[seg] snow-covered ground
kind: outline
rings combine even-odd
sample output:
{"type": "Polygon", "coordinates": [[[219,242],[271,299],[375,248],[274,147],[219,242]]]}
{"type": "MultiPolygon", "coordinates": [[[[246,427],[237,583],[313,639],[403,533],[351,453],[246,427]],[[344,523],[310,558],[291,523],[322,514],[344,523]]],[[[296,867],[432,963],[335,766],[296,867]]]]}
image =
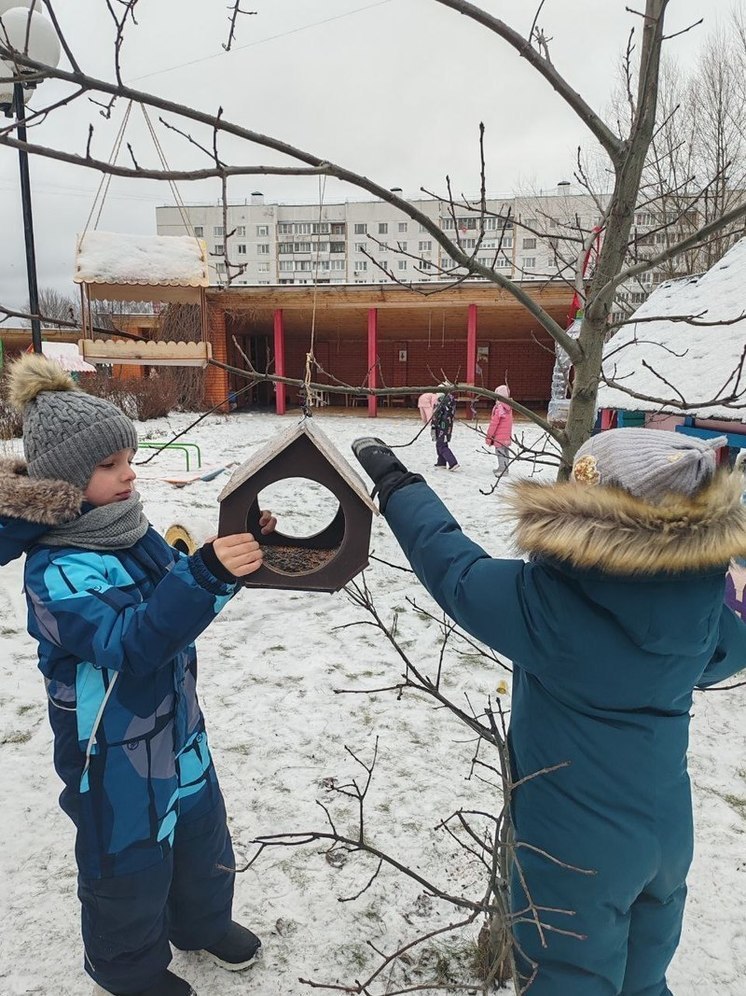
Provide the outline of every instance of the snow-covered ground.
{"type": "MultiPolygon", "coordinates": [[[[342,829],[353,829],[352,810],[343,808],[328,786],[361,774],[345,747],[369,760],[379,736],[379,758],[368,802],[366,836],[449,892],[477,893],[476,868],[434,825],[461,806],[493,807],[485,783],[468,778],[473,743],[456,721],[415,695],[335,695],[333,690],[391,685],[401,673],[399,660],[371,627],[336,628],[364,617],[343,595],[247,590],[239,594],[199,640],[201,694],[239,861],[253,855],[252,837],[264,833],[325,828],[319,801],[332,807],[342,829]]],[[[0,995],[84,996],[92,987],[81,967],[72,826],[56,805],[59,784],[52,767],[44,692],[32,642],[26,634],[21,564],[0,571],[0,922],[0,995]]],[[[236,915],[264,937],[265,959],[248,975],[229,976],[196,957],[177,953],[173,966],[204,996],[290,996],[311,991],[298,978],[334,983],[362,978],[377,962],[368,942],[385,951],[447,922],[452,912],[389,869],[355,902],[338,902],[363,888],[376,865],[359,854],[335,868],[318,845],[266,851],[237,881],[236,915]]],[[[695,703],[690,763],[699,833],[684,936],[669,977],[676,996],[744,996],[746,989],[746,743],[743,720],[746,689],[699,695],[695,703]]],[[[410,467],[425,474],[470,535],[496,556],[510,552],[509,531],[499,514],[499,492],[487,497],[493,462],[474,433],[457,424],[452,446],[464,470],[459,474],[432,471],[433,447],[426,433],[399,454],[410,467]]],[[[399,638],[418,661],[437,666],[439,627],[409,607],[406,596],[431,609],[433,604],[411,575],[373,561],[367,575],[378,608],[387,619],[399,612],[399,638]]],[[[217,520],[216,498],[227,476],[179,489],[147,477],[157,468],[178,468],[181,457],[168,454],[144,467],[140,488],[149,517],[162,530],[175,521],[217,520]]],[[[201,444],[206,464],[240,461],[291,423],[270,415],[211,416],[188,436],[201,444]]],[[[320,414],[317,422],[345,455],[353,438],[373,431],[392,443],[408,443],[420,427],[415,417],[368,419],[320,414]]],[[[454,698],[482,703],[505,675],[463,645],[461,655],[449,655],[444,683],[454,698]]],[[[398,565],[404,561],[383,520],[374,520],[372,547],[376,556],[398,565]]],[[[301,529],[307,514],[301,489],[275,499],[272,509],[301,529]]],[[[185,415],[142,426],[142,436],[169,436],[189,423],[185,415]]],[[[445,950],[452,968],[468,955],[468,936],[445,950]]]]}

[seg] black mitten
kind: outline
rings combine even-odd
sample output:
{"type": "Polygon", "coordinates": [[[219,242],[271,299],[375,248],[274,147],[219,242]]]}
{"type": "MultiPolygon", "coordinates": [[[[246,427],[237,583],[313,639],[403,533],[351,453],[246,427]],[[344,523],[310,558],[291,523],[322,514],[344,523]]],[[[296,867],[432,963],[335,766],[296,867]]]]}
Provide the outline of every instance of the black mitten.
{"type": "Polygon", "coordinates": [[[376,437],[363,437],[355,440],[352,445],[353,452],[368,475],[374,482],[373,496],[378,494],[380,510],[385,513],[386,505],[392,493],[400,488],[410,484],[424,481],[421,475],[410,473],[384,441],[376,437]]]}

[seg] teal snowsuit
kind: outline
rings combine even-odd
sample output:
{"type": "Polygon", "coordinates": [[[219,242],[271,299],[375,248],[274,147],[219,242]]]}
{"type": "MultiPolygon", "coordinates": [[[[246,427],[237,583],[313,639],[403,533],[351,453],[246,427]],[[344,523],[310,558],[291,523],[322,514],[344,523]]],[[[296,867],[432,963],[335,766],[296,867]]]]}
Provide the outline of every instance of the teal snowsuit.
{"type": "MultiPolygon", "coordinates": [[[[721,557],[723,523],[739,498],[732,486],[713,485],[690,544],[692,570],[664,574],[672,555],[655,509],[634,499],[641,521],[631,527],[627,507],[623,542],[608,538],[608,519],[593,521],[594,510],[575,506],[588,492],[574,484],[549,486],[525,482],[515,502],[523,523],[518,536],[532,560],[494,559],[466,536],[435,493],[422,482],[393,491],[384,514],[417,576],[447,614],[472,635],[514,662],[510,740],[514,780],[563,763],[562,768],[524,782],[513,794],[518,859],[534,904],[576,914],[543,913],[541,922],[583,938],[547,930],[543,948],[536,928],[524,914],[527,900],[515,875],[513,886],[516,950],[524,977],[536,976],[528,991],[534,996],[670,996],[664,975],[679,941],[693,841],[691,800],[686,758],[693,688],[718,682],[746,666],[746,625],[724,606],[725,563],[702,567],[709,559],[721,557]],[[521,843],[543,850],[561,862],[593,872],[585,874],[562,867],[521,843]],[[711,535],[713,552],[701,553],[711,535]],[[551,490],[554,507],[543,506],[551,490]]],[[[676,557],[687,559],[687,536],[676,536],[676,557]]],[[[618,514],[612,490],[609,517],[618,514]]]]}

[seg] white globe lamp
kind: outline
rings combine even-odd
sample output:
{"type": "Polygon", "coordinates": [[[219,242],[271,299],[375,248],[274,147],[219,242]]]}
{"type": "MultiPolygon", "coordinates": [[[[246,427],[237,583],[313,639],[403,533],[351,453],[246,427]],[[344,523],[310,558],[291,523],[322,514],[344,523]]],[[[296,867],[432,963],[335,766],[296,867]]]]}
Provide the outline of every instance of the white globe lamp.
{"type": "MultiPolygon", "coordinates": [[[[0,44],[7,47],[32,60],[54,68],[59,64],[61,51],[60,43],[52,22],[37,9],[31,10],[27,7],[21,6],[16,2],[11,8],[3,11],[3,0],[0,0],[0,18],[2,22],[2,30],[0,34],[0,44]]],[[[19,67],[23,73],[23,67],[19,67]]]]}
{"type": "MultiPolygon", "coordinates": [[[[21,8],[30,9],[33,0],[0,0],[0,17],[13,8],[21,8]]],[[[40,10],[41,4],[37,2],[35,10],[40,10]]]]}

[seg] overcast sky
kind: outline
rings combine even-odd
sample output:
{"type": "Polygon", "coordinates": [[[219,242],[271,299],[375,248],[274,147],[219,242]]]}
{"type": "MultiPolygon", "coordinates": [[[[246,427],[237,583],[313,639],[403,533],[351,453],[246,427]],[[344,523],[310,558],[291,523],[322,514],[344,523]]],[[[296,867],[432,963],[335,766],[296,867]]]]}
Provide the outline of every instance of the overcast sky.
{"type": "MultiPolygon", "coordinates": [[[[444,192],[444,175],[450,174],[456,192],[476,193],[479,185],[478,124],[485,121],[489,194],[526,193],[571,178],[577,146],[593,147],[581,124],[541,77],[494,34],[432,0],[243,0],[257,15],[240,19],[234,50],[226,54],[221,47],[228,35],[227,0],[140,0],[137,27],[129,27],[123,54],[124,77],[133,86],[213,113],[222,105],[226,119],[281,139],[364,174],[388,187],[401,186],[406,197],[416,197],[421,186],[444,192]]],[[[552,61],[598,111],[606,110],[630,28],[641,20],[626,12],[627,0],[547,0],[539,23],[551,38],[552,61]]],[[[75,236],[84,226],[100,177],[91,171],[36,158],[31,165],[39,285],[71,293],[75,236]]],[[[27,299],[17,154],[0,148],[0,302],[20,307],[27,299]]],[[[80,64],[90,74],[111,79],[113,30],[104,0],[58,0],[59,17],[80,64]]],[[[32,132],[34,141],[83,154],[90,121],[96,128],[92,155],[107,160],[125,108],[119,104],[108,123],[87,100],[57,113],[32,132]]],[[[109,231],[155,233],[155,205],[173,202],[167,184],[113,178],[99,229],[109,231]]],[[[718,20],[727,24],[732,0],[670,0],[667,31],[671,34],[705,15],[705,26],[669,42],[669,51],[685,67],[694,63],[704,38],[718,20]]],[[[269,199],[292,203],[318,199],[318,179],[250,177],[231,181],[231,200],[241,201],[257,188],[269,199]]],[[[481,6],[527,33],[538,0],[482,0],[481,6]]],[[[196,168],[206,163],[192,147],[159,124],[153,116],[171,168],[196,168]]],[[[228,139],[221,148],[226,162],[256,163],[281,162],[269,152],[228,139]]],[[[156,165],[155,151],[141,120],[133,120],[127,135],[141,164],[156,165]]],[[[186,203],[218,202],[219,181],[181,185],[181,194],[186,203]]],[[[328,181],[326,201],[361,198],[360,191],[328,181]]],[[[65,87],[48,81],[32,99],[32,106],[63,95],[65,87]]]]}

